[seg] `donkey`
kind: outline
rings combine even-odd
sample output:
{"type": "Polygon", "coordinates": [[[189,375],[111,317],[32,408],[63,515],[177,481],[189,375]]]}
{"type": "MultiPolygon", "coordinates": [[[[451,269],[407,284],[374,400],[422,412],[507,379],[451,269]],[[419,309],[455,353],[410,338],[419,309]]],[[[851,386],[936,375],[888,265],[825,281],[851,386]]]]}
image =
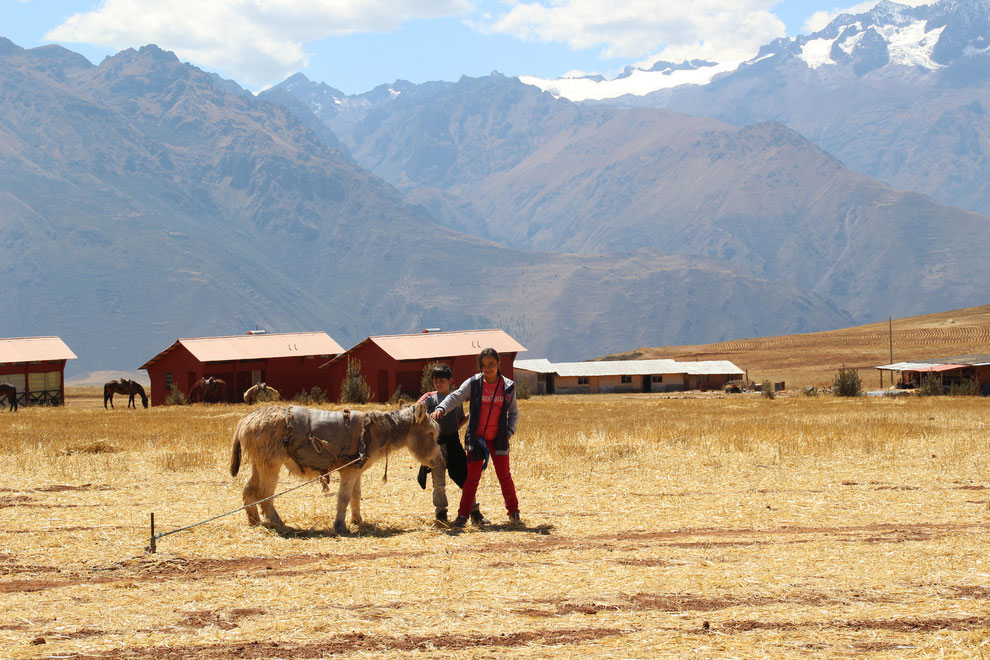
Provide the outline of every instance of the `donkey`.
{"type": "MultiPolygon", "coordinates": [[[[252,473],[243,492],[243,503],[249,504],[273,495],[283,464],[292,473],[305,478],[312,478],[341,467],[334,528],[340,535],[348,532],[345,518],[347,507],[351,507],[351,522],[360,526],[361,476],[368,467],[392,451],[405,447],[422,464],[432,468],[443,464],[438,442],[439,427],[427,412],[424,404],[415,404],[390,412],[334,412],[294,406],[289,408],[269,406],[252,411],[240,420],[233,435],[230,473],[236,477],[240,468],[242,446],[252,462],[252,473]]],[[[285,527],[271,500],[260,503],[261,511],[268,522],[278,528],[285,527]]],[[[258,525],[260,521],[257,505],[246,507],[249,524],[258,525]]]]}
{"type": "Polygon", "coordinates": [[[250,405],[260,401],[275,401],[279,400],[280,396],[279,392],[275,388],[269,387],[265,382],[261,382],[254,385],[246,391],[243,396],[244,402],[250,405]]]}
{"type": "Polygon", "coordinates": [[[13,385],[5,383],[0,383],[0,401],[5,396],[7,397],[9,405],[8,412],[13,411],[17,412],[18,406],[16,387],[13,385]]]}
{"type": "Polygon", "coordinates": [[[111,409],[114,409],[113,400],[113,395],[116,394],[128,395],[128,408],[133,407],[136,409],[135,396],[140,395],[143,407],[148,409],[148,400],[144,388],[140,384],[135,381],[124,378],[117,380],[112,380],[104,384],[104,406],[106,410],[108,402],[111,409]]]}

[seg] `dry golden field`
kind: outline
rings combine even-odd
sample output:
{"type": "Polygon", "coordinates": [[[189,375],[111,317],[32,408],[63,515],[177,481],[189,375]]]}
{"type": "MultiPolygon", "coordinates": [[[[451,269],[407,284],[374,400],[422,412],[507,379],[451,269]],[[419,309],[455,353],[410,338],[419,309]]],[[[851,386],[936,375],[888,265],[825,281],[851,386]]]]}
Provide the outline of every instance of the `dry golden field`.
{"type": "MultiPolygon", "coordinates": [[[[330,656],[423,657],[836,657],[868,654],[890,657],[990,657],[990,476],[990,401],[974,398],[839,399],[828,396],[767,399],[746,395],[696,399],[613,395],[532,398],[523,402],[512,457],[525,527],[508,528],[494,473],[485,473],[479,498],[494,526],[457,532],[433,526],[429,491],[419,490],[409,454],[393,455],[386,484],[378,463],[365,475],[364,527],[343,538],[332,532],[332,503],[314,483],[277,500],[289,532],[248,527],[243,512],[159,540],[158,554],[147,554],[149,513],[165,531],[236,508],[248,469],[232,479],[228,472],[230,436],[246,405],[104,411],[89,392],[74,392],[65,408],[0,412],[0,654],[12,658],[317,658],[330,656]]],[[[281,488],[301,483],[284,475],[281,488]]]]}
{"type": "MultiPolygon", "coordinates": [[[[987,305],[860,326],[825,332],[735,340],[716,344],[637,349],[631,355],[645,359],[670,358],[685,360],[729,360],[748,372],[750,380],[761,383],[765,380],[786,381],[788,388],[830,385],[840,367],[857,368],[866,388],[879,388],[881,376],[876,366],[891,363],[890,344],[893,338],[893,362],[990,353],[990,305],[987,305]]],[[[883,386],[890,386],[889,373],[885,375],[883,386]]]]}

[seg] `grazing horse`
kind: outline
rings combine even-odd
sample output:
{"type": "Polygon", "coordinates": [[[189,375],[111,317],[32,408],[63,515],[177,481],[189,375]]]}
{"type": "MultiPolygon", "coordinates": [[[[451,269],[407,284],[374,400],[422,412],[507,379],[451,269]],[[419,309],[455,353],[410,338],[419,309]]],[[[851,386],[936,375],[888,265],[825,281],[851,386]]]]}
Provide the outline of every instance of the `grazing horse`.
{"type": "Polygon", "coordinates": [[[0,401],[5,396],[7,397],[9,405],[8,411],[17,411],[18,407],[17,394],[15,386],[7,383],[0,383],[0,401]]]}
{"type": "Polygon", "coordinates": [[[213,377],[203,377],[192,386],[186,401],[191,404],[199,402],[204,403],[227,403],[227,385],[225,381],[221,379],[213,377]]]}
{"type": "Polygon", "coordinates": [[[280,395],[278,391],[273,388],[268,386],[265,382],[261,382],[254,385],[246,391],[243,396],[244,402],[248,404],[253,404],[259,401],[276,401],[280,399],[280,395]]]}
{"type": "Polygon", "coordinates": [[[143,386],[135,381],[124,378],[110,381],[104,384],[104,406],[106,410],[108,401],[111,408],[114,408],[113,399],[114,394],[128,395],[128,408],[133,407],[136,409],[135,396],[140,395],[143,407],[148,409],[148,400],[143,386]]]}
{"type": "MultiPolygon", "coordinates": [[[[282,465],[298,476],[311,479],[340,467],[340,483],[334,527],[338,533],[348,533],[345,517],[348,504],[351,509],[351,522],[360,525],[361,476],[368,467],[394,450],[404,447],[422,464],[432,468],[442,464],[443,459],[436,441],[440,428],[427,412],[424,404],[419,403],[390,412],[327,411],[296,406],[286,407],[267,406],[249,413],[240,419],[233,436],[230,472],[235,477],[240,467],[242,447],[252,462],[252,473],[242,493],[249,524],[260,524],[257,502],[274,494],[282,465]]],[[[273,499],[260,503],[261,511],[268,522],[281,529],[284,525],[274,506],[273,499]]]]}

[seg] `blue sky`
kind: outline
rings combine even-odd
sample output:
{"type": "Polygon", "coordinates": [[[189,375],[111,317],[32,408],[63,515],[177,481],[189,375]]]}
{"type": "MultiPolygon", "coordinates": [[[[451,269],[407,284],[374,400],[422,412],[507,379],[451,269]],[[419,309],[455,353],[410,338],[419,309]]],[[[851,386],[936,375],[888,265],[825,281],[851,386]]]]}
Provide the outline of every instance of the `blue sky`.
{"type": "Polygon", "coordinates": [[[719,61],[751,57],[762,44],[778,37],[807,33],[840,10],[864,10],[875,2],[810,0],[531,0],[235,0],[0,0],[0,35],[26,48],[56,42],[97,62],[121,49],[153,43],[204,69],[214,71],[257,92],[298,71],[352,95],[398,79],[420,82],[484,75],[496,70],[506,74],[555,78],[574,71],[612,76],[628,65],[646,65],[658,59],[678,61],[695,57],[719,61]]]}

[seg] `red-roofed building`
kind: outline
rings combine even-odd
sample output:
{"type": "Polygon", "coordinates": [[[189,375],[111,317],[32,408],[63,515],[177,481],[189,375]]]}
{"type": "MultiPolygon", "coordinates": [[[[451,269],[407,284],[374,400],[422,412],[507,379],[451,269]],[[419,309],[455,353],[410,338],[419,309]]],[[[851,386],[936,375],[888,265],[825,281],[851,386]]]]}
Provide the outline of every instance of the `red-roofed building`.
{"type": "Polygon", "coordinates": [[[64,405],[64,370],[67,360],[78,358],[59,337],[20,338],[0,339],[0,383],[12,384],[17,390],[18,405],[64,405]]]}
{"type": "Polygon", "coordinates": [[[341,386],[346,370],[348,358],[357,358],[361,364],[361,371],[372,392],[372,401],[387,402],[397,390],[410,397],[419,398],[423,368],[430,362],[443,362],[451,368],[455,387],[478,371],[477,357],[484,348],[493,348],[500,353],[500,369],[507,378],[513,378],[513,364],[518,352],[527,350],[501,329],[444,332],[431,330],[411,334],[370,336],[324,365],[330,370],[331,398],[339,399],[341,386]]]}
{"type": "Polygon", "coordinates": [[[290,399],[302,391],[309,391],[315,386],[328,390],[328,374],[318,368],[328,360],[343,352],[343,348],[324,332],[280,333],[274,334],[252,332],[245,335],[179,339],[139,368],[148,370],[151,381],[151,405],[163,405],[169,394],[176,388],[186,395],[201,377],[214,377],[227,382],[227,395],[230,402],[240,402],[245,391],[255,384],[265,382],[278,391],[283,399],[290,399]]]}

